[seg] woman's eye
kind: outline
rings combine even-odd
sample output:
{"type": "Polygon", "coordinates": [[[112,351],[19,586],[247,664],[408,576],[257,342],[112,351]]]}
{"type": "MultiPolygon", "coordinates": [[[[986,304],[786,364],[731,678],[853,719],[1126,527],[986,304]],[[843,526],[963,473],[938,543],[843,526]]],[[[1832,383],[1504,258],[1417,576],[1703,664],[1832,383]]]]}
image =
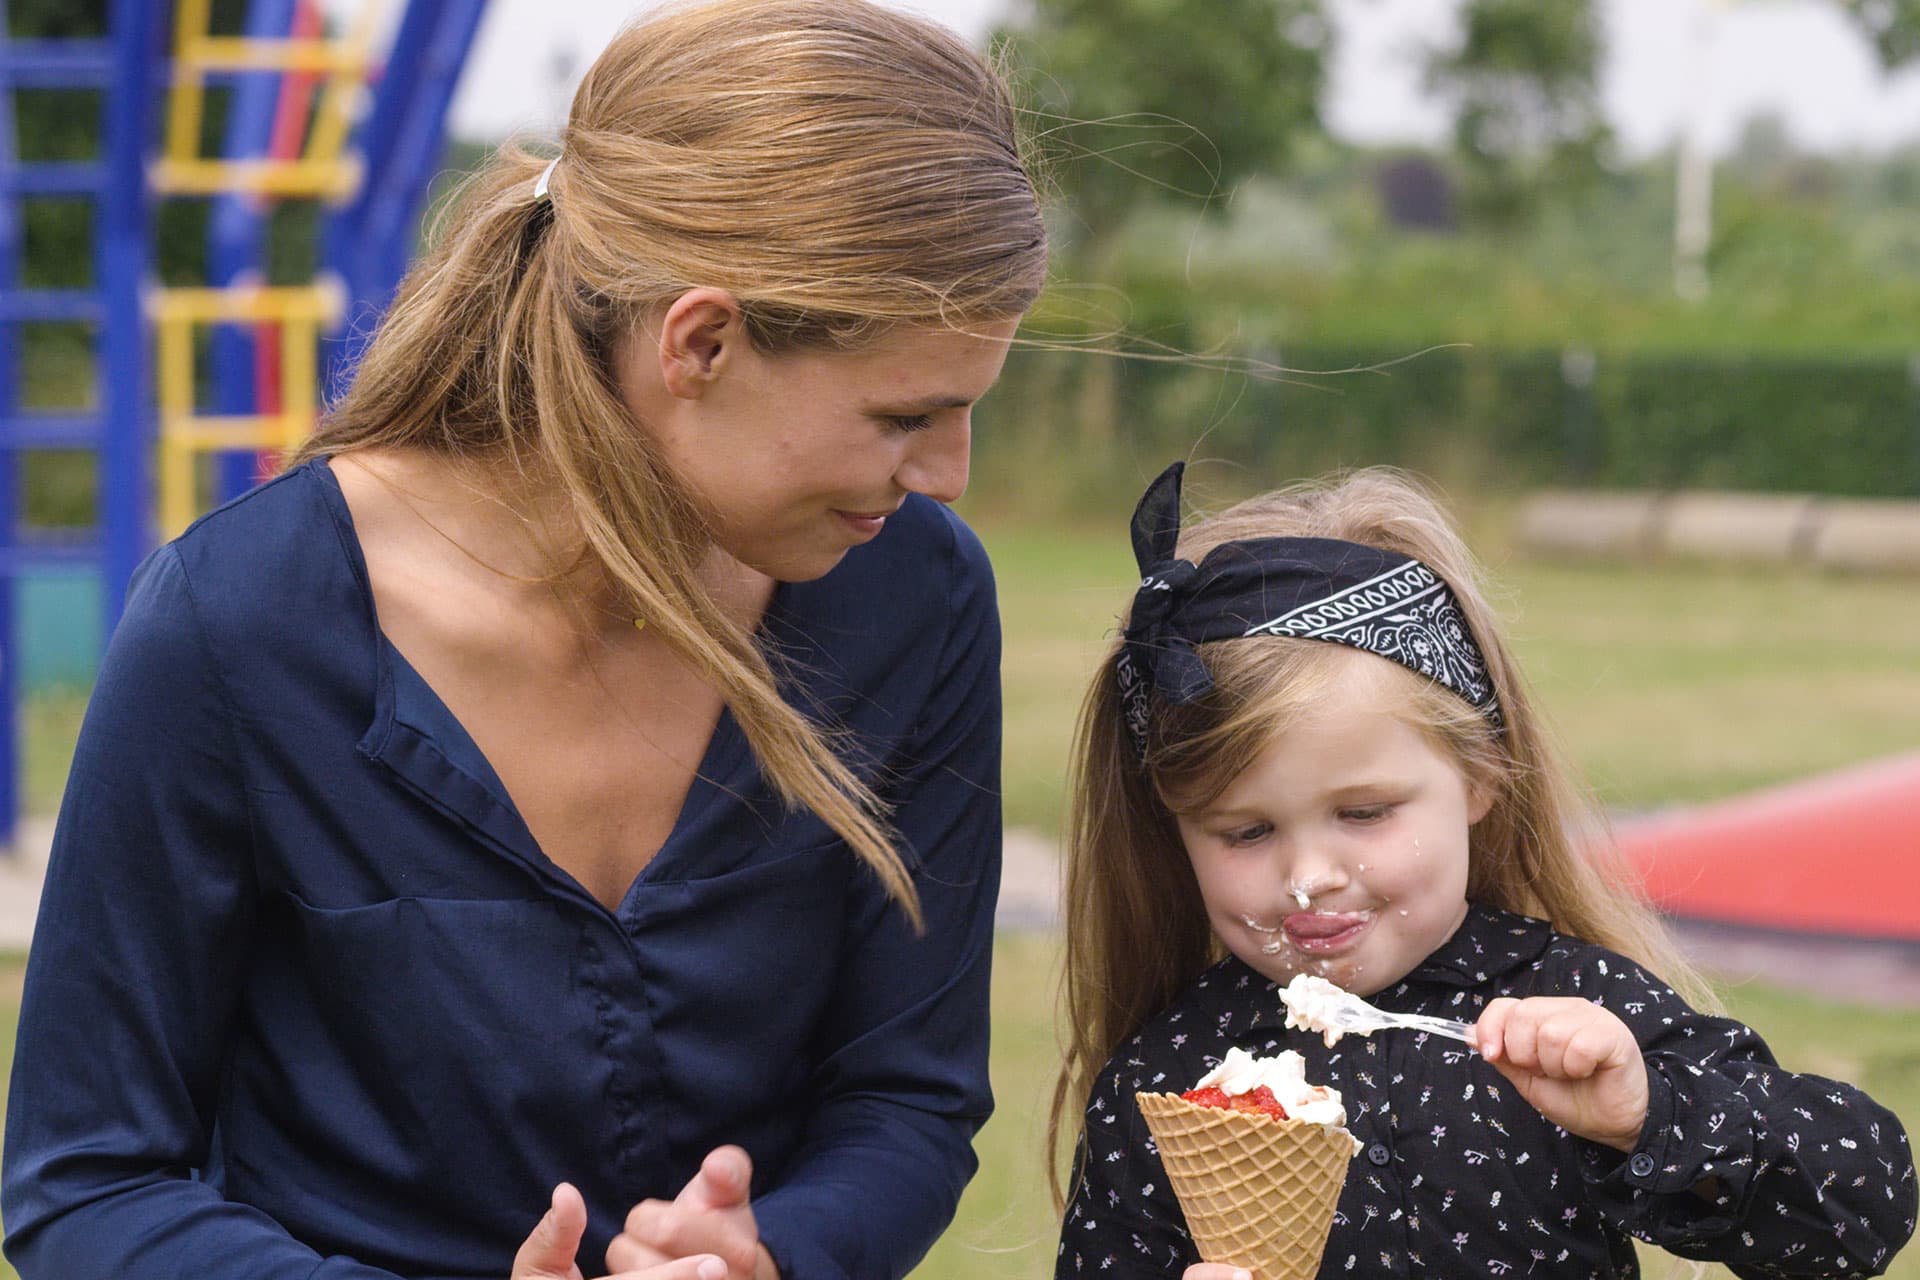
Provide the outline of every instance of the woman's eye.
{"type": "Polygon", "coordinates": [[[932,424],[932,418],[928,413],[910,416],[889,416],[885,419],[893,429],[906,433],[916,432],[929,428],[932,424]]]}
{"type": "Polygon", "coordinates": [[[1384,820],[1394,810],[1391,804],[1378,804],[1376,805],[1354,806],[1341,809],[1338,814],[1343,821],[1361,824],[1370,824],[1384,820]]]}

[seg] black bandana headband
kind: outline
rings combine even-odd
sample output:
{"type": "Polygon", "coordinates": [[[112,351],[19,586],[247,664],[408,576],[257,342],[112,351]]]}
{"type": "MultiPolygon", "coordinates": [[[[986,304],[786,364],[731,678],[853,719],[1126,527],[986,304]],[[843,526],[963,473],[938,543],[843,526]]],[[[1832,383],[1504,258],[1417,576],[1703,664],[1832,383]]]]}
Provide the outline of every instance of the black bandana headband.
{"type": "Polygon", "coordinates": [[[1198,565],[1176,558],[1183,463],[1175,462],[1150,485],[1135,510],[1130,528],[1134,553],[1143,578],[1134,599],[1116,669],[1122,712],[1137,756],[1145,756],[1151,693],[1177,704],[1189,703],[1213,688],[1213,680],[1195,647],[1210,641],[1268,635],[1296,637],[1349,645],[1391,660],[1452,690],[1499,728],[1504,724],[1486,664],[1449,586],[1418,559],[1361,544],[1321,538],[1266,538],[1226,543],[1212,549],[1198,565]]]}

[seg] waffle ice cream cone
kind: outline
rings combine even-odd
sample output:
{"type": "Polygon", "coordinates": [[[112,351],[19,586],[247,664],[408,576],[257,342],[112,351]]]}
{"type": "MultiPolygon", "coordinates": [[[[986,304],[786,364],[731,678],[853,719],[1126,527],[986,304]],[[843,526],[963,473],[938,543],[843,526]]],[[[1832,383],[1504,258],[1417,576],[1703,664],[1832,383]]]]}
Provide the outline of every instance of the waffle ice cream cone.
{"type": "Polygon", "coordinates": [[[1143,1092],[1135,1095],[1202,1259],[1249,1268],[1257,1280],[1311,1280],[1317,1273],[1355,1142],[1344,1128],[1301,1120],[1275,1120],[1263,1115],[1192,1104],[1175,1095],[1143,1092]]]}

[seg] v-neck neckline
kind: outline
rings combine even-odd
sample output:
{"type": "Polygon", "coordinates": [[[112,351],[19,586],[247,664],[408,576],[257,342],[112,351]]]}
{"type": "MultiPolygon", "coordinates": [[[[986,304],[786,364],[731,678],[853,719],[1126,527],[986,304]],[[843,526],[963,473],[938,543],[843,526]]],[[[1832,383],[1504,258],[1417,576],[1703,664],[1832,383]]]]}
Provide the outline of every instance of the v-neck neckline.
{"type": "MultiPolygon", "coordinates": [[[[724,701],[667,836],[633,878],[615,907],[601,901],[541,848],[484,751],[447,703],[382,630],[365,555],[344,493],[326,458],[309,463],[316,473],[360,593],[368,627],[374,639],[374,692],[371,721],[358,746],[362,754],[386,766],[423,799],[484,837],[489,845],[615,916],[623,914],[638,887],[650,881],[684,875],[688,833],[698,828],[717,803],[736,801],[747,780],[736,776],[750,759],[744,732],[724,701]]],[[[760,635],[789,622],[790,584],[777,581],[757,629],[760,635]]]]}

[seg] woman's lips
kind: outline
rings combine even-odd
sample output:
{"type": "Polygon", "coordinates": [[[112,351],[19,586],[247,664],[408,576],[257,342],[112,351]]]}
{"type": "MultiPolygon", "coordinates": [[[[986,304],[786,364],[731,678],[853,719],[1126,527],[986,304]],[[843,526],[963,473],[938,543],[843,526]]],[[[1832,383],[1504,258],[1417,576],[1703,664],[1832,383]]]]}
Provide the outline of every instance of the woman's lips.
{"type": "Polygon", "coordinates": [[[1298,950],[1318,955],[1334,954],[1356,945],[1373,921],[1371,912],[1300,912],[1286,916],[1282,926],[1289,940],[1298,950]]]}
{"type": "Polygon", "coordinates": [[[865,514],[836,510],[835,514],[841,518],[852,530],[864,540],[878,535],[892,511],[875,514],[865,514]]]}

